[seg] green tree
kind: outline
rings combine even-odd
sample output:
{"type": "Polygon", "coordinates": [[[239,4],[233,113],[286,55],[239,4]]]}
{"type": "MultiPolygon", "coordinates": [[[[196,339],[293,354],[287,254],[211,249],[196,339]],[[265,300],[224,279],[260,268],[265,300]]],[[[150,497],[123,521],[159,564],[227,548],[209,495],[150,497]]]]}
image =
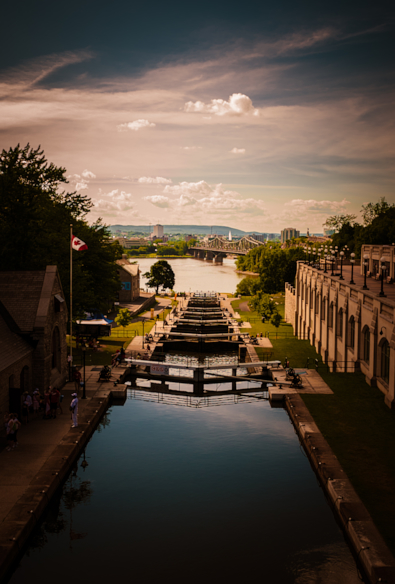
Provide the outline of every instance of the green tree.
{"type": "Polygon", "coordinates": [[[155,288],[157,295],[160,287],[164,290],[168,288],[173,290],[175,282],[175,278],[174,273],[169,263],[165,260],[160,260],[151,266],[150,271],[143,274],[144,277],[147,278],[147,286],[151,288],[155,288]]]}
{"type": "Polygon", "coordinates": [[[99,220],[90,227],[84,218],[92,206],[89,198],[74,192],[66,192],[61,188],[68,182],[65,175],[66,170],[47,161],[41,148],[32,149],[29,144],[22,148],[19,144],[14,148],[2,151],[0,155],[0,263],[3,270],[42,270],[48,265],[57,265],[67,302],[69,298],[70,254],[70,224],[73,224],[73,232],[88,244],[88,250],[80,252],[73,251],[73,315],[77,316],[86,311],[97,309],[105,311],[120,287],[115,260],[121,257],[122,249],[117,242],[113,242],[107,229],[99,220]]]}
{"type": "Polygon", "coordinates": [[[120,309],[120,310],[116,318],[115,317],[115,322],[120,326],[125,327],[132,323],[133,318],[130,312],[127,308],[122,308],[124,309],[120,309]]]}
{"type": "Polygon", "coordinates": [[[390,204],[386,201],[385,197],[381,197],[377,203],[373,204],[371,202],[365,205],[362,205],[362,214],[364,225],[365,226],[371,225],[374,219],[380,215],[386,213],[390,208],[394,208],[395,206],[394,204],[390,204]]]}
{"type": "Polygon", "coordinates": [[[338,231],[346,224],[352,225],[355,223],[356,215],[350,214],[339,214],[341,215],[336,215],[328,217],[324,225],[327,229],[334,229],[338,231]]]}
{"type": "Polygon", "coordinates": [[[258,278],[254,277],[246,277],[241,280],[237,285],[236,290],[236,294],[244,296],[252,296],[257,293],[260,283],[258,278]]]}

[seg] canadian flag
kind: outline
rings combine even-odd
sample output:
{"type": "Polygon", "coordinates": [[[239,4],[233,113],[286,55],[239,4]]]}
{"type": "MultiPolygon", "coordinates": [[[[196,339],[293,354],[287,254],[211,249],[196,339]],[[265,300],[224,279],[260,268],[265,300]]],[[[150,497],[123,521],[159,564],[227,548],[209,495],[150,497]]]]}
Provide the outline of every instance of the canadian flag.
{"type": "Polygon", "coordinates": [[[73,235],[72,234],[72,239],[71,246],[72,244],[72,249],[79,251],[88,249],[88,246],[81,240],[73,235]]]}

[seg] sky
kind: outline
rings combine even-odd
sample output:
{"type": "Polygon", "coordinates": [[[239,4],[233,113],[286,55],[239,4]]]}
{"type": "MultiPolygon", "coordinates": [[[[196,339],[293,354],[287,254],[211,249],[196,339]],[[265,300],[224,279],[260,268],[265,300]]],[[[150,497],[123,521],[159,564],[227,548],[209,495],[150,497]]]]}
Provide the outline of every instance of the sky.
{"type": "Polygon", "coordinates": [[[253,2],[128,2],[94,0],[71,0],[66,4],[43,0],[39,4],[17,0],[2,7],[2,27],[0,59],[0,147],[7,150],[19,144],[41,145],[49,161],[66,168],[70,190],[76,190],[90,197],[95,205],[87,218],[90,223],[100,218],[108,225],[186,224],[225,225],[247,231],[276,232],[291,226],[303,232],[322,233],[325,220],[333,214],[360,214],[362,205],[384,197],[395,204],[394,180],[395,24],[393,2],[306,1],[298,3],[288,0],[253,2]]]}

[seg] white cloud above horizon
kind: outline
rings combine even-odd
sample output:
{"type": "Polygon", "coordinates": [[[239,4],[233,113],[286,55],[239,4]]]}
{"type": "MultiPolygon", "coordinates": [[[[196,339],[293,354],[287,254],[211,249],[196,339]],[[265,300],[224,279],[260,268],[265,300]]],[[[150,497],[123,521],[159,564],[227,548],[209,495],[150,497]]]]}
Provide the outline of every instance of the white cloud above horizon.
{"type": "Polygon", "coordinates": [[[161,177],[141,177],[138,179],[138,183],[145,184],[162,184],[167,185],[172,183],[172,180],[161,177]]]}
{"type": "Polygon", "coordinates": [[[251,99],[246,95],[239,93],[235,93],[230,96],[228,101],[221,99],[212,99],[210,103],[205,103],[201,101],[192,102],[192,101],[185,103],[184,110],[188,113],[192,112],[199,113],[211,113],[217,116],[243,116],[248,115],[259,116],[259,110],[253,107],[251,99]]]}
{"type": "Polygon", "coordinates": [[[244,154],[246,151],[246,149],[242,148],[241,149],[239,148],[234,147],[231,151],[230,149],[230,153],[237,154],[244,154]]]}
{"type": "Polygon", "coordinates": [[[139,119],[132,122],[123,123],[118,125],[117,126],[118,131],[120,132],[129,131],[127,130],[137,131],[143,128],[151,127],[155,127],[157,125],[154,123],[152,123],[145,119],[139,119]]]}

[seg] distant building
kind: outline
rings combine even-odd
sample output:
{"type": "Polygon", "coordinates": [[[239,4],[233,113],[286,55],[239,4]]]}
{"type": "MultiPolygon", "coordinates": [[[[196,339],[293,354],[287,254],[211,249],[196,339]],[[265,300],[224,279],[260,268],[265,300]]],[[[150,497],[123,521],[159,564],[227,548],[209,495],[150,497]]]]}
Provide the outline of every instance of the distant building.
{"type": "Polygon", "coordinates": [[[267,237],[268,234],[264,233],[265,234],[257,234],[253,233],[252,235],[251,233],[251,237],[256,240],[262,242],[262,243],[266,241],[267,237]]]}
{"type": "Polygon", "coordinates": [[[140,238],[136,237],[128,238],[130,239],[123,237],[117,237],[116,239],[119,243],[120,245],[126,249],[136,248],[140,247],[144,247],[150,245],[150,240],[145,238],[140,238]]]}
{"type": "Polygon", "coordinates": [[[336,233],[336,230],[334,229],[325,229],[324,227],[324,236],[330,237],[336,233]]]}
{"type": "Polygon", "coordinates": [[[118,301],[121,303],[129,303],[140,296],[140,274],[139,265],[135,263],[131,263],[131,261],[125,258],[117,260],[118,272],[121,282],[121,289],[118,294],[118,301]]]}
{"type": "Polygon", "coordinates": [[[190,241],[190,240],[194,239],[194,236],[190,234],[184,236],[186,237],[184,238],[186,242],[190,241]]]}
{"type": "Polygon", "coordinates": [[[153,228],[153,236],[157,238],[162,238],[164,234],[164,230],[162,225],[156,224],[153,228]]]}
{"type": "Polygon", "coordinates": [[[283,243],[290,239],[300,237],[300,232],[298,231],[294,228],[287,228],[281,231],[281,243],[283,243]]]}

